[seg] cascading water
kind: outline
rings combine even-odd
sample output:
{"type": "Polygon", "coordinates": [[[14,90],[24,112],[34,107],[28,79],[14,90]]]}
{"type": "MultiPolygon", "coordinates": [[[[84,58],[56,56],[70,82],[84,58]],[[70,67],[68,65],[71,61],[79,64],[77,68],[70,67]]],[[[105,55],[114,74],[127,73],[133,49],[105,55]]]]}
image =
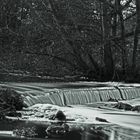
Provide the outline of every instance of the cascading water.
{"type": "Polygon", "coordinates": [[[99,93],[96,89],[90,88],[86,89],[76,89],[62,90],[63,93],[66,101],[66,104],[69,105],[83,104],[95,102],[99,102],[101,101],[99,93]]]}
{"type": "Polygon", "coordinates": [[[119,90],[112,87],[113,88],[108,87],[110,88],[99,88],[77,89],[60,89],[49,91],[43,93],[37,92],[39,93],[35,96],[31,95],[33,94],[27,94],[29,95],[24,98],[26,99],[27,97],[28,101],[28,104],[32,105],[38,103],[47,103],[54,104],[62,106],[67,105],[71,105],[82,104],[98,102],[104,101],[108,101],[110,98],[118,100],[127,99],[132,99],[138,97],[140,97],[140,88],[129,88],[127,87],[119,89],[122,91],[120,92],[119,90]]]}
{"type": "Polygon", "coordinates": [[[135,87],[137,88],[133,87],[119,87],[120,91],[122,95],[123,99],[127,100],[132,99],[139,97],[140,97],[140,88],[135,87]]]}
{"type": "MultiPolygon", "coordinates": [[[[76,88],[72,87],[66,88],[68,87],[51,88],[44,84],[38,83],[39,84],[29,83],[3,83],[5,84],[0,84],[0,86],[4,87],[8,87],[12,88],[20,94],[21,94],[23,98],[25,103],[29,106],[29,111],[32,111],[27,113],[27,107],[25,110],[25,118],[27,121],[27,115],[29,115],[29,119],[30,120],[35,122],[39,120],[45,121],[42,119],[49,121],[47,117],[52,115],[50,112],[50,106],[47,111],[46,107],[50,104],[52,104],[48,106],[58,105],[58,110],[62,110],[67,117],[76,121],[71,125],[77,125],[73,127],[77,127],[78,121],[81,128],[81,124],[88,123],[93,125],[93,129],[88,131],[84,131],[85,135],[82,136],[82,140],[97,139],[101,136],[106,136],[104,133],[95,133],[100,131],[95,129],[102,129],[96,125],[102,123],[101,121],[106,120],[105,124],[102,128],[103,132],[107,132],[107,136],[109,137],[105,140],[122,140],[135,139],[140,140],[139,133],[140,128],[139,117],[139,113],[131,110],[126,112],[123,109],[122,111],[115,108],[108,109],[107,106],[101,108],[93,107],[91,103],[101,102],[105,102],[111,99],[122,100],[126,100],[138,98],[133,100],[128,101],[130,102],[122,101],[134,106],[139,105],[140,101],[140,94],[140,87],[117,87],[113,86],[103,87],[80,87],[76,88]],[[69,107],[66,105],[84,105],[82,106],[73,106],[69,107]],[[34,104],[36,107],[31,110],[34,104]],[[37,109],[37,104],[40,105],[37,109]],[[91,104],[91,109],[90,107],[91,104]]],[[[52,108],[51,112],[56,111],[56,109],[52,108]]],[[[41,123],[44,124],[44,122],[41,123]]],[[[92,127],[87,127],[90,128],[92,127]]]]}
{"type": "Polygon", "coordinates": [[[102,101],[107,101],[111,98],[119,100],[121,100],[121,96],[119,91],[113,87],[110,87],[106,88],[101,88],[97,89],[100,95],[102,101]]]}
{"type": "Polygon", "coordinates": [[[87,87],[81,88],[83,87],[73,88],[75,87],[69,88],[64,87],[62,88],[61,86],[58,88],[47,87],[48,85],[44,83],[34,83],[2,83],[4,84],[0,84],[0,86],[5,87],[13,88],[15,90],[20,94],[21,94],[23,98],[25,103],[29,106],[39,103],[47,103],[62,106],[68,105],[72,105],[92,103],[104,101],[108,101],[110,98],[118,100],[126,100],[133,99],[139,97],[140,97],[140,88],[138,87],[108,87],[87,87]]]}

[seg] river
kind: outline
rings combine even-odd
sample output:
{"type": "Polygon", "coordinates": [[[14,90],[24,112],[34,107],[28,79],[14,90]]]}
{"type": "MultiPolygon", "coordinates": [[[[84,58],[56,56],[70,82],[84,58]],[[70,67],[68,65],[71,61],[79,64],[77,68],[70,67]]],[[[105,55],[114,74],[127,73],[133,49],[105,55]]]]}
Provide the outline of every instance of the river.
{"type": "MultiPolygon", "coordinates": [[[[79,113],[83,116],[88,115],[85,117],[92,117],[92,116],[101,118],[105,119],[113,125],[102,126],[103,129],[99,131],[96,130],[97,133],[95,133],[95,130],[89,130],[89,128],[94,128],[98,126],[94,121],[92,124],[92,126],[88,124],[84,127],[87,128],[82,133],[77,131],[73,131],[65,138],[71,138],[74,140],[74,138],[82,140],[93,140],[91,139],[100,140],[129,140],[133,139],[138,140],[140,139],[139,131],[140,133],[140,117],[139,113],[135,112],[127,111],[119,111],[111,110],[107,108],[102,109],[96,108],[96,105],[101,103],[106,102],[111,98],[122,101],[124,100],[128,101],[135,98],[139,99],[134,101],[131,103],[135,103],[139,104],[140,90],[140,85],[138,84],[111,83],[111,82],[106,83],[86,82],[79,82],[77,83],[1,83],[0,86],[3,87],[8,87],[12,88],[22,95],[25,103],[29,106],[34,105],[38,103],[43,104],[50,104],[57,105],[62,107],[69,106],[73,107],[74,111],[79,113]],[[82,111],[77,112],[81,109],[82,111]],[[93,108],[94,105],[94,110],[93,108]]],[[[14,122],[14,125],[10,123],[8,125],[1,122],[1,131],[5,127],[7,130],[6,126],[10,127],[15,126],[21,125],[25,126],[25,123],[28,127],[29,123],[14,122]]],[[[42,125],[36,127],[41,130],[42,125]]],[[[79,123],[80,125],[83,123],[79,123]]],[[[33,125],[35,124],[31,123],[33,125]]]]}

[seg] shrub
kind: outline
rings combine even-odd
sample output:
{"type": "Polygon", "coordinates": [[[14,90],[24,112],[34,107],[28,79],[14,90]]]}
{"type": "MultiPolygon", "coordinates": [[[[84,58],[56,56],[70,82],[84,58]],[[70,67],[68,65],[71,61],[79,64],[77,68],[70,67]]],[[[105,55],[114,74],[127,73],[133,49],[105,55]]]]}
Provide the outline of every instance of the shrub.
{"type": "Polygon", "coordinates": [[[11,112],[16,112],[17,110],[21,110],[23,107],[24,106],[22,98],[20,94],[19,94],[15,91],[11,89],[7,88],[1,88],[0,91],[0,116],[2,116],[4,114],[11,112]]]}

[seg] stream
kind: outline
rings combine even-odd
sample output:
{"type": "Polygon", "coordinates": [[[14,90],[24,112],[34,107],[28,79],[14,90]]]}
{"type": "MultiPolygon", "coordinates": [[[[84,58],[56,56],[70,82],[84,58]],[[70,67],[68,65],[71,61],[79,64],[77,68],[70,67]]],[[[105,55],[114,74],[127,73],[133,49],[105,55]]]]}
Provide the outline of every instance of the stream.
{"type": "MultiPolygon", "coordinates": [[[[43,120],[39,122],[41,123],[36,123],[37,120],[32,121],[22,120],[16,120],[0,121],[0,131],[10,131],[24,127],[25,129],[31,127],[35,127],[38,135],[36,138],[38,140],[42,138],[49,139],[58,139],[89,140],[132,140],[132,139],[136,140],[140,140],[140,116],[138,112],[125,111],[121,111],[109,108],[97,108],[104,103],[108,102],[109,99],[114,99],[118,101],[122,101],[127,102],[127,101],[133,105],[140,105],[140,85],[138,84],[110,83],[82,82],[78,83],[0,83],[0,87],[7,87],[11,88],[15,90],[22,95],[25,104],[29,107],[38,104],[47,104],[56,105],[62,108],[66,108],[70,113],[74,114],[75,112],[79,115],[84,116],[88,118],[95,119],[93,122],[68,122],[68,124],[72,129],[63,137],[59,138],[54,137],[50,138],[45,138],[46,133],[45,130],[50,125],[45,122],[48,122],[43,120]],[[96,117],[107,120],[109,123],[104,122],[100,121],[96,121],[96,117]]],[[[16,137],[4,135],[0,135],[0,139],[4,140],[13,139],[17,139],[16,137]]],[[[28,139],[26,138],[18,138],[19,139],[28,139]]]]}

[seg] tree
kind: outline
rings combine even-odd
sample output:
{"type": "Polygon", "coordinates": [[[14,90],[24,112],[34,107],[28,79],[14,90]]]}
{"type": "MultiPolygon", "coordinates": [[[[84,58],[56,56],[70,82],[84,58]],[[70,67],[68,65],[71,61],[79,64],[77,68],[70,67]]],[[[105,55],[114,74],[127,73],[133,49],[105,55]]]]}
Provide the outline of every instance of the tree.
{"type": "Polygon", "coordinates": [[[135,30],[134,37],[134,45],[132,59],[132,71],[134,72],[133,75],[136,71],[136,65],[137,51],[140,39],[140,1],[138,0],[136,0],[136,17],[137,17],[135,30]]]}
{"type": "MultiPolygon", "coordinates": [[[[78,75],[83,76],[91,80],[110,80],[115,79],[117,74],[122,79],[127,73],[130,63],[129,59],[132,54],[132,39],[134,34],[133,29],[136,13],[135,3],[131,0],[64,0],[28,0],[15,1],[7,0],[1,2],[1,21],[0,30],[1,52],[0,61],[5,67],[5,69],[12,70],[28,71],[34,75],[56,75],[60,76],[69,75],[78,75]]],[[[134,64],[137,65],[136,57],[135,53],[137,49],[134,48],[133,55],[134,64]]]]}
{"type": "Polygon", "coordinates": [[[111,23],[111,17],[109,16],[109,12],[110,6],[109,8],[108,4],[104,3],[102,3],[102,7],[103,13],[102,11],[103,18],[102,22],[103,38],[104,54],[104,60],[105,66],[106,78],[111,79],[113,77],[114,69],[113,59],[112,55],[111,46],[110,40],[111,28],[110,29],[111,23]]]}

